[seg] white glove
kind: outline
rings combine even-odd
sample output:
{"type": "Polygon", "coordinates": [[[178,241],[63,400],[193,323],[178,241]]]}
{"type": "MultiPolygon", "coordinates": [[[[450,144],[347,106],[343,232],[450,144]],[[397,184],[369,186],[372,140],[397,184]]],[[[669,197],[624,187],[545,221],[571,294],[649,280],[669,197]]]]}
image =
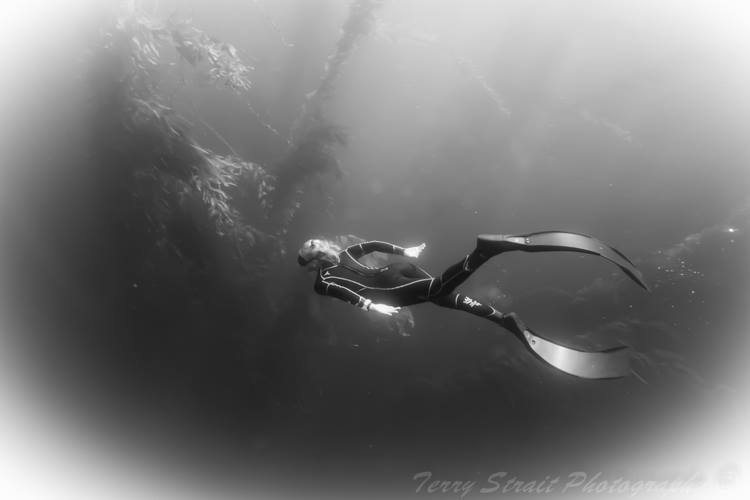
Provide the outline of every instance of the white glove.
{"type": "Polygon", "coordinates": [[[367,310],[373,310],[382,314],[390,316],[395,313],[397,313],[400,309],[400,307],[395,307],[384,304],[378,303],[372,303],[367,310]]]}
{"type": "Polygon", "coordinates": [[[417,258],[427,245],[423,243],[419,245],[418,246],[406,248],[404,251],[404,255],[408,256],[409,257],[417,258]]]}

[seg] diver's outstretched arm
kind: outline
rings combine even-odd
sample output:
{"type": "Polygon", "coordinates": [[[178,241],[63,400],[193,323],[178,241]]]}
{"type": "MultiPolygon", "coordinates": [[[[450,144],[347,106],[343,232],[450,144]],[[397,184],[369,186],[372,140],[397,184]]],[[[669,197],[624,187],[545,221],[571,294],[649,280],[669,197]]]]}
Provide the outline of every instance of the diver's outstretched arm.
{"type": "Polygon", "coordinates": [[[582,351],[558,344],[540,336],[527,327],[518,317],[515,313],[502,314],[496,313],[491,319],[513,333],[535,356],[562,371],[578,377],[592,379],[618,378],[630,375],[630,349],[626,346],[617,347],[603,351],[593,352],[582,351]]]}
{"type": "Polygon", "coordinates": [[[489,256],[509,251],[518,250],[529,252],[568,251],[598,255],[614,263],[640,286],[648,291],[649,289],[643,278],[641,273],[636,267],[623,253],[601,241],[589,235],[560,231],[545,231],[519,235],[505,235],[483,234],[477,237],[477,249],[489,256]]]}
{"type": "Polygon", "coordinates": [[[399,312],[400,307],[394,307],[386,304],[374,303],[370,300],[347,288],[336,283],[325,280],[319,277],[316,281],[314,289],[318,294],[331,296],[349,303],[367,311],[373,311],[390,316],[399,312]]]}
{"type": "Polygon", "coordinates": [[[368,254],[376,251],[384,253],[388,253],[398,255],[405,255],[405,248],[400,246],[385,242],[379,241],[369,241],[349,246],[344,251],[348,253],[352,258],[357,259],[368,254]]]}
{"type": "Polygon", "coordinates": [[[404,255],[410,257],[418,257],[421,252],[426,247],[425,243],[412,247],[403,247],[389,243],[380,241],[369,241],[347,247],[344,251],[349,253],[349,255],[356,259],[373,252],[379,251],[377,252],[388,253],[398,255],[404,255]]]}

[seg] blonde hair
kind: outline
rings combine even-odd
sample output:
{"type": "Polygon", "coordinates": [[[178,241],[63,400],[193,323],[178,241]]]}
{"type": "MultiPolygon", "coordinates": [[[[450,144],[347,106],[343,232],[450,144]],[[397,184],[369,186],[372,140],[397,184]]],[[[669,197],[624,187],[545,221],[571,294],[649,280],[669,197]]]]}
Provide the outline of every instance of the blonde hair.
{"type": "Polygon", "coordinates": [[[341,246],[330,240],[322,238],[314,238],[306,241],[300,249],[298,255],[309,262],[315,260],[328,262],[334,264],[338,264],[340,261],[338,255],[342,250],[341,246]]]}

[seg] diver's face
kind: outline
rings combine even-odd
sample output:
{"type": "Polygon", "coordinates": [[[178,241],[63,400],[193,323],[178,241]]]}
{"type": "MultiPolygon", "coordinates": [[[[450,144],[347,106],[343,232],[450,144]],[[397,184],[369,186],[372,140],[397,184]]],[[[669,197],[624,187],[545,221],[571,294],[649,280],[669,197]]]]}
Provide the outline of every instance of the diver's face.
{"type": "Polygon", "coordinates": [[[314,251],[320,250],[321,246],[321,244],[320,240],[316,239],[310,239],[305,242],[304,247],[309,250],[314,251]]]}
{"type": "Polygon", "coordinates": [[[321,241],[317,239],[310,239],[304,243],[299,253],[300,256],[309,261],[303,265],[304,270],[311,271],[318,270],[322,264],[319,257],[323,249],[323,246],[321,241]]]}

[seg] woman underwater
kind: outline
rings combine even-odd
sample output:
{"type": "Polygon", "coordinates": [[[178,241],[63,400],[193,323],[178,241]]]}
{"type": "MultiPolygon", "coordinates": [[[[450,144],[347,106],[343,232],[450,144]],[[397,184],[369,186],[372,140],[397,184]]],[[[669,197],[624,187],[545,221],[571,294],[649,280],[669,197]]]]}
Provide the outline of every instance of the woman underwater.
{"type": "Polygon", "coordinates": [[[379,241],[369,241],[342,249],[333,243],[323,239],[312,239],[305,242],[298,254],[298,263],[308,269],[318,271],[314,287],[317,293],[338,298],[366,310],[391,316],[402,307],[427,302],[485,317],[510,331],[535,355],[555,367],[567,373],[584,378],[614,378],[630,374],[628,348],[624,346],[598,352],[587,352],[560,345],[540,336],[525,326],[515,313],[502,313],[454,290],[491,257],[504,252],[518,250],[531,252],[548,251],[571,251],[598,255],[616,264],[641,287],[648,290],[640,272],[630,260],[617,250],[590,236],[570,232],[548,231],[521,235],[501,235],[483,234],[478,236],[475,249],[436,278],[412,262],[396,262],[380,268],[367,267],[357,260],[361,257],[375,251],[417,258],[425,247],[424,243],[418,246],[406,248],[379,241]]]}

